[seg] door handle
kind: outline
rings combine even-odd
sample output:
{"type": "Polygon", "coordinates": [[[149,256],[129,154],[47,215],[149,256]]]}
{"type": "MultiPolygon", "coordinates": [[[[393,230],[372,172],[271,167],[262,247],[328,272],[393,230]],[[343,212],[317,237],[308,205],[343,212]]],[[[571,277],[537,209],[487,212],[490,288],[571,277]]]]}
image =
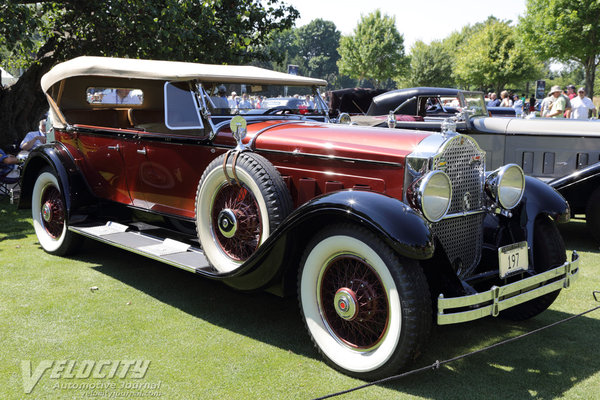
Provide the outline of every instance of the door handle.
{"type": "Polygon", "coordinates": [[[145,147],[141,149],[138,149],[137,152],[139,154],[146,155],[147,153],[147,151],[145,147]]]}
{"type": "Polygon", "coordinates": [[[113,150],[119,151],[120,149],[120,147],[118,143],[117,145],[113,146],[107,146],[108,149],[113,150]]]}

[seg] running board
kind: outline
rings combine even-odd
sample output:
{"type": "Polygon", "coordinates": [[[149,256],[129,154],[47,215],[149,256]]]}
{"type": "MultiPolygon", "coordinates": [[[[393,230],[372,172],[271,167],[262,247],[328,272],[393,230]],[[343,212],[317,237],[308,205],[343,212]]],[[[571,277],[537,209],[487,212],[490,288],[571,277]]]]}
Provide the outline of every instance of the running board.
{"type": "Polygon", "coordinates": [[[201,272],[205,273],[213,270],[205,256],[202,250],[185,243],[168,238],[162,238],[137,231],[129,231],[129,226],[110,221],[103,225],[85,226],[69,226],[69,230],[79,234],[111,245],[161,262],[192,272],[197,273],[201,272]]]}

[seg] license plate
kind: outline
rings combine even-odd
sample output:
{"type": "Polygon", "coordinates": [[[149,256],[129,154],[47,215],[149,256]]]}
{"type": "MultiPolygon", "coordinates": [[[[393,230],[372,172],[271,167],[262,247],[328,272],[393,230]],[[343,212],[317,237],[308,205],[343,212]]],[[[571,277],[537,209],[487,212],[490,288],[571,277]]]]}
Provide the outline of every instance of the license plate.
{"type": "Polygon", "coordinates": [[[499,273],[501,279],[516,272],[526,270],[528,269],[528,250],[527,241],[520,242],[498,248],[499,266],[499,273]]]}

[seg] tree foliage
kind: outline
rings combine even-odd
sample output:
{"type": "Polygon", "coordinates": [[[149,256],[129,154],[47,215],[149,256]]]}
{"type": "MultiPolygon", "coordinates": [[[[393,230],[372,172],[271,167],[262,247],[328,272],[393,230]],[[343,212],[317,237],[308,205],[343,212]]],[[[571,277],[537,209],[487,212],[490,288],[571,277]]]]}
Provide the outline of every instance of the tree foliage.
{"type": "Polygon", "coordinates": [[[440,41],[434,41],[428,45],[421,41],[417,41],[411,48],[410,57],[410,71],[405,83],[409,86],[451,87],[455,86],[455,83],[452,75],[453,71],[453,64],[454,58],[451,50],[440,41]]]}
{"type": "Polygon", "coordinates": [[[594,87],[595,72],[600,62],[600,3],[596,0],[554,0],[549,2],[545,0],[527,0],[527,9],[525,15],[520,19],[519,30],[526,44],[543,58],[565,62],[574,61],[582,65],[585,71],[585,80],[589,95],[593,95],[594,87]]]}
{"type": "Polygon", "coordinates": [[[515,27],[510,26],[508,22],[490,18],[485,24],[475,29],[457,51],[455,61],[455,75],[460,82],[469,84],[483,90],[491,86],[499,93],[509,82],[514,84],[536,78],[539,73],[539,65],[536,59],[530,51],[519,42],[515,27]]]}
{"type": "Polygon", "coordinates": [[[337,63],[341,74],[347,75],[360,81],[365,80],[370,81],[374,87],[379,88],[383,82],[400,75],[406,70],[407,60],[404,50],[404,39],[395,26],[395,18],[382,14],[379,9],[367,15],[362,17],[352,35],[342,37],[338,51],[341,57],[337,63]]]}
{"type": "Polygon", "coordinates": [[[299,28],[295,29],[296,43],[298,51],[298,60],[304,75],[321,78],[330,81],[335,81],[338,71],[337,62],[340,57],[337,51],[341,35],[333,22],[317,19],[299,28]]]}
{"type": "Polygon", "coordinates": [[[273,55],[264,52],[273,32],[291,28],[299,13],[293,7],[282,4],[277,0],[159,0],[45,1],[15,0],[0,4],[0,44],[10,51],[14,59],[21,59],[27,70],[16,85],[7,90],[0,90],[0,107],[3,111],[0,120],[6,136],[0,138],[0,146],[13,141],[35,126],[45,106],[45,99],[39,88],[39,80],[55,63],[81,55],[93,55],[159,59],[211,63],[243,63],[255,58],[268,58],[273,55]]]}

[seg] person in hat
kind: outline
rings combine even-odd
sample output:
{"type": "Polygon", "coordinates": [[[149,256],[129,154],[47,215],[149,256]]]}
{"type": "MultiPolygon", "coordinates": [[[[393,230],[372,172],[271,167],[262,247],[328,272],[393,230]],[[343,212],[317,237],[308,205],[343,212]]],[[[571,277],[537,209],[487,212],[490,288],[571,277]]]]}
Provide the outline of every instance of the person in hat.
{"type": "Polygon", "coordinates": [[[567,97],[562,95],[562,90],[560,86],[553,86],[550,91],[549,94],[551,98],[552,103],[551,107],[549,111],[546,115],[547,118],[563,118],[566,110],[566,101],[567,97]]]}
{"type": "Polygon", "coordinates": [[[571,100],[572,109],[571,118],[584,120],[589,118],[590,112],[593,117],[596,117],[597,113],[596,109],[591,99],[586,96],[586,92],[584,87],[580,87],[578,91],[578,96],[571,100]]]}
{"type": "Polygon", "coordinates": [[[574,85],[571,84],[567,86],[567,97],[571,100],[576,97],[577,97],[576,88],[574,85]]]}
{"type": "MultiPolygon", "coordinates": [[[[214,104],[216,109],[225,109],[229,108],[229,105],[226,93],[226,88],[224,85],[220,85],[217,89],[217,96],[212,96],[211,99],[212,100],[214,104]]],[[[219,110],[222,111],[224,110],[219,110]]]]}

